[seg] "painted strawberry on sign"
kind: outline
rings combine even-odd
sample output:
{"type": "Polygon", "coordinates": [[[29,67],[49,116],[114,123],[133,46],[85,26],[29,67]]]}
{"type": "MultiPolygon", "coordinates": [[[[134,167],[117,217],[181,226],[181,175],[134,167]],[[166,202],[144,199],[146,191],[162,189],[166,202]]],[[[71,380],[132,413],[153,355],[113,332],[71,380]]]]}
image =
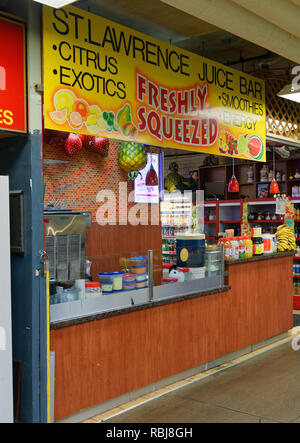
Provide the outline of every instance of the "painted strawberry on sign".
{"type": "Polygon", "coordinates": [[[82,142],[80,138],[77,134],[70,133],[65,143],[64,150],[65,148],[65,152],[68,156],[72,156],[82,149],[82,142]]]}

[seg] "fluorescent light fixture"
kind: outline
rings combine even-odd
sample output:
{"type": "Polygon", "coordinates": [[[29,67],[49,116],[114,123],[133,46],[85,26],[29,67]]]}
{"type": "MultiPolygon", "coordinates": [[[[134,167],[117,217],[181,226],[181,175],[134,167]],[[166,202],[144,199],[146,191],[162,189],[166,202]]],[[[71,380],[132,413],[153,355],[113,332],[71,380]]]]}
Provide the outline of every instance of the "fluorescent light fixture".
{"type": "Polygon", "coordinates": [[[296,88],[291,84],[287,84],[277,95],[277,96],[283,98],[294,101],[300,103],[300,88],[296,88]]]}
{"type": "Polygon", "coordinates": [[[72,3],[73,3],[77,0],[33,0],[35,1],[54,8],[60,8],[72,3]]]}

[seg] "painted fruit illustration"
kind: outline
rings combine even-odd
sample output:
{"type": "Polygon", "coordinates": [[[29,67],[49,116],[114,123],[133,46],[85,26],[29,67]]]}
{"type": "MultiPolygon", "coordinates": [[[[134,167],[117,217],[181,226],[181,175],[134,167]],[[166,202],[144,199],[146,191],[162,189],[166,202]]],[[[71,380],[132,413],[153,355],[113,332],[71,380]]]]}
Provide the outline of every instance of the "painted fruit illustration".
{"type": "Polygon", "coordinates": [[[229,155],[238,154],[237,146],[238,144],[238,140],[230,133],[226,131],[226,143],[228,147],[228,153],[229,155]]]}
{"type": "Polygon", "coordinates": [[[53,121],[58,124],[63,124],[67,120],[68,114],[68,110],[66,109],[61,109],[63,110],[58,110],[51,112],[50,111],[50,116],[53,121]]]}
{"type": "Polygon", "coordinates": [[[81,115],[82,119],[82,120],[86,120],[89,114],[89,106],[88,104],[85,100],[81,99],[77,99],[73,105],[73,110],[74,112],[78,112],[81,115]]]}
{"type": "Polygon", "coordinates": [[[67,118],[73,110],[73,106],[76,100],[76,98],[75,94],[71,91],[67,89],[60,89],[62,90],[57,91],[54,97],[54,105],[57,111],[67,110],[67,118]]]}
{"type": "Polygon", "coordinates": [[[101,108],[100,110],[99,106],[95,105],[91,105],[89,108],[89,114],[91,114],[95,115],[98,120],[100,118],[102,113],[101,112],[101,108]]]}
{"type": "Polygon", "coordinates": [[[82,117],[80,113],[75,111],[72,111],[69,116],[69,122],[71,126],[75,128],[79,128],[82,126],[83,122],[83,121],[82,117]]]}
{"type": "Polygon", "coordinates": [[[220,152],[226,154],[228,151],[228,147],[226,143],[226,132],[222,127],[221,130],[221,135],[217,142],[218,146],[220,152]]]}
{"type": "Polygon", "coordinates": [[[136,138],[137,134],[137,129],[131,122],[127,122],[124,126],[122,130],[122,131],[125,136],[129,136],[135,138],[136,138]]]}
{"type": "Polygon", "coordinates": [[[264,151],[264,145],[262,140],[259,136],[255,135],[252,136],[248,138],[248,145],[250,154],[254,159],[259,160],[262,158],[264,151]]]}
{"type": "Polygon", "coordinates": [[[115,116],[114,112],[110,111],[104,111],[102,116],[107,125],[106,130],[110,132],[113,131],[117,132],[119,131],[119,127],[117,123],[116,121],[115,123],[115,116]]]}
{"type": "Polygon", "coordinates": [[[118,111],[117,118],[117,122],[121,130],[123,131],[124,126],[128,123],[131,122],[131,109],[129,105],[130,104],[126,104],[118,111]]]}
{"type": "Polygon", "coordinates": [[[101,127],[98,120],[96,115],[94,114],[90,114],[87,118],[86,122],[85,123],[87,129],[89,133],[95,135],[100,131],[101,127]]]}
{"type": "Polygon", "coordinates": [[[120,166],[124,171],[128,172],[133,171],[137,171],[145,167],[147,160],[147,153],[145,148],[143,144],[132,142],[122,142],[120,147],[118,151],[118,157],[120,166]]]}
{"type": "Polygon", "coordinates": [[[248,150],[248,141],[246,136],[242,135],[239,136],[238,145],[238,153],[241,154],[246,154],[248,150]]]}

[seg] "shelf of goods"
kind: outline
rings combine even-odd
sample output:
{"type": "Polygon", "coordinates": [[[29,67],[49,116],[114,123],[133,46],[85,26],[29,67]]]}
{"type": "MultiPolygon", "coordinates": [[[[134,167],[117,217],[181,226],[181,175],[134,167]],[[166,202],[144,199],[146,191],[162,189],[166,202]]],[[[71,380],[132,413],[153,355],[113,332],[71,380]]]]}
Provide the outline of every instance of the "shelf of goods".
{"type": "Polygon", "coordinates": [[[180,195],[165,194],[160,206],[161,214],[162,238],[162,264],[176,264],[176,235],[186,232],[192,223],[192,212],[193,206],[192,201],[180,194],[180,195]]]}
{"type": "MultiPolygon", "coordinates": [[[[218,201],[214,202],[210,201],[205,202],[206,214],[206,218],[209,218],[210,213],[216,214],[216,220],[212,223],[205,223],[206,238],[212,240],[217,236],[219,232],[225,232],[226,229],[234,229],[235,236],[239,236],[242,223],[242,202],[248,202],[248,222],[251,228],[257,226],[262,228],[262,233],[275,233],[278,226],[284,223],[284,217],[275,214],[276,204],[276,200],[272,198],[266,199],[258,199],[223,201],[218,201]]],[[[300,197],[293,197],[289,199],[293,202],[296,211],[295,224],[295,236],[300,249],[300,197]]],[[[300,265],[298,271],[294,274],[294,309],[300,309],[300,265]]],[[[295,256],[293,261],[299,261],[300,257],[295,256]]]]}
{"type": "MultiPolygon", "coordinates": [[[[295,310],[300,310],[300,256],[294,256],[293,259],[293,279],[294,295],[293,302],[294,306],[293,306],[295,310]]],[[[296,217],[294,221],[295,223],[295,231],[297,246],[297,253],[300,253],[300,250],[298,249],[300,240],[300,203],[299,199],[295,199],[294,203],[296,211],[296,217]]]]}
{"type": "MultiPolygon", "coordinates": [[[[264,165],[259,162],[244,162],[237,160],[235,163],[235,175],[239,183],[239,188],[238,198],[242,198],[255,199],[261,196],[265,197],[269,195],[269,187],[273,177],[273,160],[269,159],[264,165]]],[[[221,164],[223,165],[199,167],[199,173],[200,189],[204,189],[208,196],[223,195],[223,199],[228,200],[234,196],[235,199],[237,194],[228,193],[228,184],[232,174],[232,164],[221,164]]],[[[300,175],[298,171],[300,170],[300,163],[298,159],[284,159],[276,156],[275,167],[275,177],[278,184],[280,193],[284,193],[289,196],[300,197],[300,175]]]]}

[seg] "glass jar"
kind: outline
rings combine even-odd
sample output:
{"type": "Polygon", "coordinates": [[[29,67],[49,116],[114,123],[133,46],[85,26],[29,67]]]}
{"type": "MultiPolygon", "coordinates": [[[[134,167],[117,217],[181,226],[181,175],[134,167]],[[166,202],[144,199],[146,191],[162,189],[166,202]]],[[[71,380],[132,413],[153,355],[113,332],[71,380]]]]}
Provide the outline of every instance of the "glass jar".
{"type": "Polygon", "coordinates": [[[264,252],[264,243],[262,237],[253,237],[252,241],[253,243],[253,256],[259,256],[263,254],[264,252]]]}

